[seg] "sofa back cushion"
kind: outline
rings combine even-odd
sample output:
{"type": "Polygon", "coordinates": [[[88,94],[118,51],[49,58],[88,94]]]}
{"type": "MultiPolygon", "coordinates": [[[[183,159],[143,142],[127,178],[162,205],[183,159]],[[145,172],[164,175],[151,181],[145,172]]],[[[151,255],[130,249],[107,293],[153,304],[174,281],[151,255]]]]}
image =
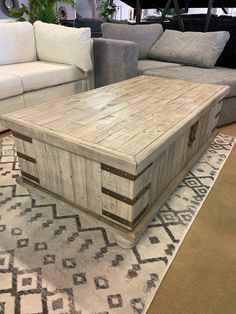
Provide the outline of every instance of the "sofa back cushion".
{"type": "Polygon", "coordinates": [[[36,50],[35,43],[33,26],[28,22],[14,22],[12,23],[0,23],[0,65],[19,63],[25,62],[36,61],[36,50]]]}
{"type": "Polygon", "coordinates": [[[91,47],[92,43],[91,36],[91,32],[90,28],[71,28],[59,25],[49,24],[38,21],[34,23],[35,37],[36,42],[37,54],[39,60],[52,62],[73,65],[81,69],[86,72],[92,69],[91,52],[91,47]]]}
{"type": "Polygon", "coordinates": [[[205,33],[199,32],[183,32],[172,30],[166,30],[162,36],[159,41],[157,41],[151,49],[149,55],[150,58],[164,61],[181,63],[187,65],[205,68],[213,68],[224,48],[226,44],[230,37],[229,32],[222,31],[218,32],[209,32],[205,33]]]}
{"type": "Polygon", "coordinates": [[[161,24],[134,25],[117,24],[109,23],[103,23],[102,26],[102,34],[104,38],[113,39],[124,40],[134,42],[138,44],[139,50],[139,59],[147,59],[149,51],[156,41],[160,38],[163,33],[163,29],[161,24]]]}

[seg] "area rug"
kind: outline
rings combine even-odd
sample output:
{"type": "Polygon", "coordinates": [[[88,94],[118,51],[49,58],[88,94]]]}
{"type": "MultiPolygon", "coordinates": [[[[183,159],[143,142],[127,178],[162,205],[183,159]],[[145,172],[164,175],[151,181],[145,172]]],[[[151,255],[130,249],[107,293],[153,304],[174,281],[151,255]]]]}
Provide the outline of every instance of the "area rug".
{"type": "Polygon", "coordinates": [[[19,167],[12,138],[7,136],[1,140],[0,183],[0,314],[16,313],[23,314],[43,313],[78,314],[117,314],[146,313],[155,294],[182,242],[215,181],[234,144],[234,138],[219,134],[207,151],[189,173],[150,224],[137,246],[132,249],[122,249],[116,244],[112,234],[107,229],[98,225],[94,220],[56,206],[45,199],[37,197],[32,199],[26,190],[15,182],[20,173],[19,167]]]}

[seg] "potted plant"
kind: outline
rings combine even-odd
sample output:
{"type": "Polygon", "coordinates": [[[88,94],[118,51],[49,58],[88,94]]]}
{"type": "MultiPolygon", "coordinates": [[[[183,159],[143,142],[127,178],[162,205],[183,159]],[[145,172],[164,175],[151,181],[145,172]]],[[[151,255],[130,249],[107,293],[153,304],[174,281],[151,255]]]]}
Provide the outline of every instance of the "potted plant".
{"type": "Polygon", "coordinates": [[[100,9],[100,13],[102,17],[106,20],[107,20],[112,17],[112,16],[116,10],[116,6],[113,1],[114,0],[106,0],[102,2],[100,9]]]}
{"type": "Polygon", "coordinates": [[[63,0],[59,1],[51,0],[29,0],[27,6],[23,4],[22,4],[20,8],[13,8],[9,9],[11,17],[15,18],[19,21],[25,21],[24,15],[28,16],[28,20],[33,24],[36,20],[39,20],[43,22],[57,24],[60,22],[57,10],[57,3],[64,3],[69,4],[75,7],[76,1],[74,0],[63,0]]]}

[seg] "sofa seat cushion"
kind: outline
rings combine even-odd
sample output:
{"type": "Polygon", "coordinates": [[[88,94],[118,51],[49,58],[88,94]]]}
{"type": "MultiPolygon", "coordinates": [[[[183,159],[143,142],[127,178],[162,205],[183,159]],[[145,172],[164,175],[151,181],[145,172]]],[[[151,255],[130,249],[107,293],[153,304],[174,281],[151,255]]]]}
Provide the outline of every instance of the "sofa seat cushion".
{"type": "Polygon", "coordinates": [[[230,91],[227,97],[231,97],[236,96],[236,70],[234,69],[220,67],[216,67],[212,69],[208,69],[186,66],[181,67],[177,67],[172,69],[171,68],[163,69],[154,69],[146,71],[144,75],[158,76],[163,77],[183,80],[188,81],[192,81],[202,83],[217,84],[222,85],[226,85],[230,86],[230,91]]]}
{"type": "Polygon", "coordinates": [[[16,64],[1,66],[0,72],[16,76],[22,81],[23,91],[26,92],[39,89],[58,85],[71,82],[80,80],[86,78],[86,74],[78,68],[74,66],[55,63],[40,61],[31,62],[16,64]]]}
{"type": "Polygon", "coordinates": [[[182,66],[181,64],[176,63],[172,63],[168,62],[158,61],[148,59],[146,60],[139,60],[138,65],[138,66],[139,75],[145,74],[145,71],[153,69],[170,68],[182,66]]]}
{"type": "Polygon", "coordinates": [[[19,95],[23,94],[23,89],[21,81],[18,77],[12,75],[4,74],[6,73],[1,73],[1,66],[0,69],[0,99],[3,99],[19,95]]]}

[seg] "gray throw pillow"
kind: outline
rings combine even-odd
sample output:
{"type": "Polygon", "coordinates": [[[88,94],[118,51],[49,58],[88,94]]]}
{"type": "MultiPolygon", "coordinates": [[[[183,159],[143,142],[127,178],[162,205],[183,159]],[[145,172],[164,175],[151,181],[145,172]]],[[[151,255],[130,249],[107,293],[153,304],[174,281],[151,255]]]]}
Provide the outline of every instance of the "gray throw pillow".
{"type": "Polygon", "coordinates": [[[154,59],[171,62],[181,63],[187,65],[205,68],[213,68],[216,62],[223,50],[226,44],[230,37],[229,32],[224,31],[214,32],[208,32],[204,33],[200,32],[183,32],[171,30],[166,30],[162,36],[159,41],[157,41],[151,49],[149,53],[149,58],[154,59]]]}
{"type": "Polygon", "coordinates": [[[160,38],[163,33],[162,25],[158,24],[136,25],[112,24],[108,23],[104,23],[102,26],[102,33],[104,38],[112,39],[123,40],[134,42],[138,44],[139,50],[139,59],[147,59],[149,51],[156,41],[160,38]]]}

